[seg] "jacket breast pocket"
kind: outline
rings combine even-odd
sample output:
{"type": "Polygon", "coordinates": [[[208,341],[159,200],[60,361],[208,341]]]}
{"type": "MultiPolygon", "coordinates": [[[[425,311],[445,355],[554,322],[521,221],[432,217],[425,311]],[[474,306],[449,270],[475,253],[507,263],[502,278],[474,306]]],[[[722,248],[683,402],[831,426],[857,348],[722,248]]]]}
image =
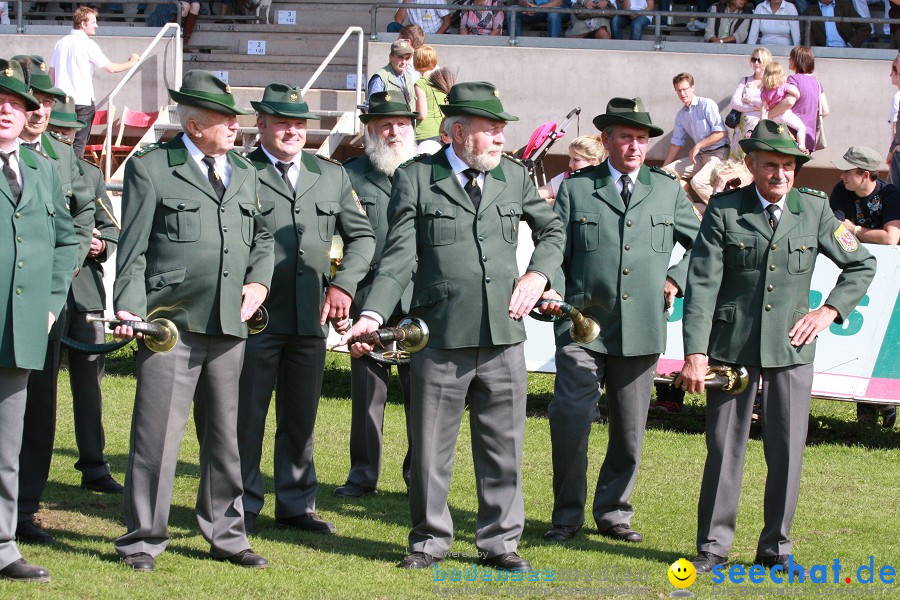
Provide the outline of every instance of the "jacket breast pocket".
{"type": "Polygon", "coordinates": [[[498,204],[497,208],[500,216],[502,233],[505,240],[510,243],[516,243],[518,239],[519,223],[521,219],[522,209],[520,203],[507,203],[505,204],[498,204]]]}
{"type": "Polygon", "coordinates": [[[271,201],[267,201],[260,198],[259,212],[265,223],[267,230],[274,235],[277,229],[276,213],[275,208],[275,203],[271,201]]]}
{"type": "Polygon", "coordinates": [[[254,239],[256,226],[255,219],[258,213],[256,205],[252,203],[239,203],[241,218],[241,227],[242,237],[245,244],[251,245],[254,239]]]}
{"type": "Polygon", "coordinates": [[[180,268],[156,274],[146,278],[146,289],[148,293],[160,290],[168,286],[178,284],[184,281],[186,270],[185,268],[180,268]]]}
{"type": "Polygon", "coordinates": [[[599,214],[580,212],[574,212],[571,218],[570,231],[573,238],[572,240],[575,250],[582,251],[593,251],[598,249],[600,236],[599,229],[599,214]]]}
{"type": "Polygon", "coordinates": [[[338,202],[330,202],[327,200],[320,200],[316,205],[316,216],[319,222],[319,236],[323,242],[330,242],[334,235],[334,227],[337,222],[337,217],[341,212],[341,204],[338,202]]]}
{"type": "Polygon", "coordinates": [[[756,236],[752,234],[746,234],[731,232],[726,232],[724,254],[724,263],[727,268],[739,270],[752,270],[756,268],[757,260],[757,247],[756,236]]]}
{"type": "Polygon", "coordinates": [[[817,238],[814,236],[800,236],[802,237],[789,238],[788,243],[789,256],[788,261],[788,272],[791,274],[801,274],[809,272],[813,267],[815,263],[817,252],[817,238]]]}
{"type": "Polygon", "coordinates": [[[360,197],[360,201],[365,211],[367,217],[373,230],[377,230],[378,226],[379,216],[377,204],[377,199],[374,197],[360,197]]]}
{"type": "Polygon", "coordinates": [[[662,253],[672,251],[674,243],[674,220],[673,215],[667,214],[656,214],[651,216],[651,246],[654,251],[662,253]]]}
{"type": "Polygon", "coordinates": [[[177,242],[194,242],[199,241],[201,232],[200,201],[195,199],[163,198],[162,201],[166,231],[169,240],[177,242]]]}
{"type": "Polygon", "coordinates": [[[422,206],[419,217],[420,227],[425,243],[432,246],[440,246],[452,244],[456,241],[456,207],[448,204],[427,204],[422,206]]]}
{"type": "Polygon", "coordinates": [[[54,244],[56,239],[56,227],[55,223],[56,213],[55,207],[51,204],[44,204],[47,212],[47,219],[49,238],[51,243],[54,244]]]}

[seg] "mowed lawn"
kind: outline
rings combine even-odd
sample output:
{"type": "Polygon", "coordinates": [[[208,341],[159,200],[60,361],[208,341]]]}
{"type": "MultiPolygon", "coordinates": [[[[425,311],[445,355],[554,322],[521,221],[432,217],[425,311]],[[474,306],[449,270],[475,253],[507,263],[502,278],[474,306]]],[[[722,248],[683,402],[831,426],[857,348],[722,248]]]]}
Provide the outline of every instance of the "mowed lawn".
{"type": "MultiPolygon", "coordinates": [[[[590,511],[594,484],[605,450],[608,429],[602,422],[593,425],[590,444],[587,526],[576,540],[564,546],[541,539],[550,524],[553,497],[550,435],[545,409],[552,396],[553,376],[531,374],[523,465],[526,524],[519,551],[540,570],[540,582],[470,583],[449,579],[472,574],[469,559],[448,559],[441,564],[444,580],[434,570],[404,571],[394,567],[406,552],[409,516],[400,466],[406,449],[403,414],[395,389],[385,420],[385,460],[379,495],[353,501],[335,497],[331,491],[344,482],[349,466],[349,361],[345,355],[330,353],[327,360],[325,384],[316,427],[316,465],[320,485],[316,512],[337,525],[338,536],[326,536],[274,529],[272,465],[274,413],[271,409],[262,468],[269,494],[252,547],[272,563],[265,571],[247,570],[207,559],[208,546],[200,535],[193,514],[198,478],[198,446],[192,422],[184,435],[170,521],[171,543],[152,574],[137,574],[120,563],[111,542],[124,531],[119,497],[80,490],[67,373],[61,372],[55,455],[39,521],[58,539],[52,547],[21,546],[27,560],[50,568],[53,582],[43,586],[0,582],[1,598],[409,598],[495,596],[505,597],[668,597],[673,588],[667,577],[668,566],[677,559],[695,555],[696,508],[705,454],[703,398],[691,398],[685,415],[652,415],[645,443],[642,467],[632,499],[637,509],[632,526],[644,534],[645,542],[631,546],[598,536],[590,511]],[[619,586],[639,586],[647,590],[610,589],[610,579],[619,586]],[[622,579],[629,574],[638,576],[638,582],[622,579]]],[[[792,527],[796,558],[803,565],[839,563],[854,570],[874,556],[875,567],[890,563],[900,572],[900,434],[856,425],[854,404],[814,399],[798,514],[792,527]]],[[[115,477],[123,482],[135,385],[130,357],[120,354],[104,382],[107,453],[115,477]]],[[[761,522],[766,467],[757,431],[748,448],[736,541],[730,558],[747,566],[752,563],[761,522]]],[[[477,507],[467,418],[458,442],[450,502],[457,537],[452,552],[475,553],[474,526],[477,507]]],[[[706,576],[689,588],[700,598],[720,593],[706,576]]],[[[767,582],[753,587],[777,593],[780,586],[767,582]]],[[[886,589],[900,596],[897,582],[886,589]]]]}

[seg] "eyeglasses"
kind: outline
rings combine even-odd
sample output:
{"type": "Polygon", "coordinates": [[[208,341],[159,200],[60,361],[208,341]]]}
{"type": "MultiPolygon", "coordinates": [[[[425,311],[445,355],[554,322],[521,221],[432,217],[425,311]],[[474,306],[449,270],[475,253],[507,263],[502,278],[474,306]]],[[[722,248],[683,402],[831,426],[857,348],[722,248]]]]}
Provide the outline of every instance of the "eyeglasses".
{"type": "Polygon", "coordinates": [[[761,59],[757,57],[751,57],[750,62],[753,63],[757,64],[761,64],[761,59]]]}

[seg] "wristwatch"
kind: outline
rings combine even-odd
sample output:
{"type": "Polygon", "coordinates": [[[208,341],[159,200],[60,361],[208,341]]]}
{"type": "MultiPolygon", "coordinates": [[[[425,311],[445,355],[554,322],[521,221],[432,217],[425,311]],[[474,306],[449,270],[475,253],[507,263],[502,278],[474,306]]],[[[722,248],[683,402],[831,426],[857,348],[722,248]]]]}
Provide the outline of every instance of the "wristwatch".
{"type": "Polygon", "coordinates": [[[857,237],[861,229],[861,227],[860,225],[856,225],[854,231],[854,235],[857,237]]]}

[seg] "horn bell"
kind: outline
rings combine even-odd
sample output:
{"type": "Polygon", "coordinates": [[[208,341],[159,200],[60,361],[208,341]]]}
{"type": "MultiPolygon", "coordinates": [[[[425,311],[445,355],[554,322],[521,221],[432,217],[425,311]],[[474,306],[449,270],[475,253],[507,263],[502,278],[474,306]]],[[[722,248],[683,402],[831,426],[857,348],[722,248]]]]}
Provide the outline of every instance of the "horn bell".
{"type": "Polygon", "coordinates": [[[398,323],[398,328],[402,330],[404,334],[403,339],[397,340],[398,344],[405,350],[410,353],[415,353],[423,349],[427,345],[429,338],[429,330],[424,320],[416,317],[406,317],[398,323]]]}

